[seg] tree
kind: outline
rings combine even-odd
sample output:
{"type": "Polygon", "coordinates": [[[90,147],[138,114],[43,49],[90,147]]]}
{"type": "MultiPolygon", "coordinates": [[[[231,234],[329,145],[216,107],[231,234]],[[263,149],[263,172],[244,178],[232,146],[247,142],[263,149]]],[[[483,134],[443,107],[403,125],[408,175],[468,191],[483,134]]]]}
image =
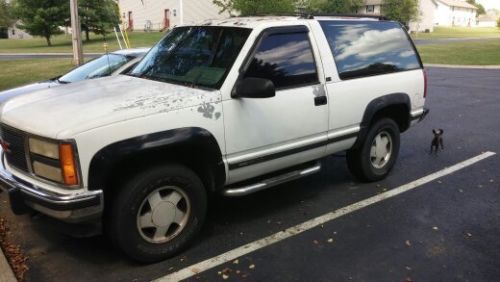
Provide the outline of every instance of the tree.
{"type": "Polygon", "coordinates": [[[306,1],[303,1],[306,9],[310,12],[315,13],[338,13],[342,14],[351,13],[356,13],[357,10],[363,6],[363,0],[310,0],[306,1]]]}
{"type": "Polygon", "coordinates": [[[271,1],[267,0],[213,0],[213,3],[221,8],[220,13],[227,12],[231,15],[236,11],[242,16],[269,15],[278,15],[293,14],[296,8],[294,0],[275,0],[271,1]]]}
{"type": "Polygon", "coordinates": [[[120,20],[117,3],[113,0],[79,0],[79,12],[81,27],[82,31],[84,31],[86,36],[86,41],[90,41],[89,34],[91,32],[102,35],[105,35],[106,31],[110,29],[119,24],[120,20]]]}
{"type": "Polygon", "coordinates": [[[18,0],[14,2],[14,13],[22,23],[17,25],[21,29],[25,30],[32,35],[45,37],[48,46],[52,46],[51,41],[51,36],[62,33],[61,26],[63,26],[70,16],[69,1],[65,0],[18,0]]]}
{"type": "Polygon", "coordinates": [[[15,23],[15,20],[11,12],[11,8],[9,4],[4,0],[0,0],[0,27],[6,28],[11,26],[11,25],[15,23]]]}
{"type": "Polygon", "coordinates": [[[382,7],[382,14],[391,20],[395,20],[400,22],[404,24],[408,24],[409,22],[418,18],[418,7],[417,1],[413,0],[384,0],[382,7]]]}
{"type": "Polygon", "coordinates": [[[486,14],[486,11],[483,5],[479,3],[478,3],[474,0],[467,0],[467,4],[468,3],[475,6],[477,9],[478,7],[477,14],[477,15],[484,14],[486,14]]]}

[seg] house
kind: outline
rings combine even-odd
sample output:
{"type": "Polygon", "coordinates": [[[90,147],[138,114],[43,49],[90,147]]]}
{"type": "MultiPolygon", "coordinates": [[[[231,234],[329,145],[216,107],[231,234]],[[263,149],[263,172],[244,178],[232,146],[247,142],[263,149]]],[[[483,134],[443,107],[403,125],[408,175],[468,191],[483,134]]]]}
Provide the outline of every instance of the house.
{"type": "Polygon", "coordinates": [[[478,16],[476,24],[476,27],[495,27],[497,26],[497,22],[499,18],[495,13],[486,13],[488,14],[478,16]]]}
{"type": "Polygon", "coordinates": [[[435,17],[434,24],[437,26],[456,26],[471,27],[476,25],[476,16],[477,8],[463,0],[435,0],[437,4],[437,8],[435,13],[435,17]]]}
{"type": "Polygon", "coordinates": [[[10,27],[7,28],[7,35],[9,39],[29,39],[33,38],[33,36],[23,30],[18,28],[16,25],[20,23],[18,20],[18,22],[10,27]]]}
{"type": "MultiPolygon", "coordinates": [[[[432,32],[435,26],[472,26],[476,25],[476,14],[477,8],[463,0],[416,0],[418,3],[418,14],[417,19],[408,23],[410,31],[415,32],[432,32]]],[[[383,10],[384,0],[364,0],[364,4],[362,8],[358,9],[357,13],[364,14],[383,15],[383,10]]]]}
{"type": "MultiPolygon", "coordinates": [[[[437,7],[435,0],[417,0],[419,13],[417,19],[407,24],[411,32],[420,31],[433,32],[435,11],[437,7]]],[[[383,0],[365,0],[363,7],[357,10],[357,13],[362,14],[383,15],[383,0]]]]}
{"type": "Polygon", "coordinates": [[[415,32],[433,32],[434,28],[434,22],[437,6],[436,0],[418,0],[418,14],[417,18],[409,23],[410,31],[415,32]]]}
{"type": "Polygon", "coordinates": [[[164,30],[175,25],[198,22],[210,19],[220,19],[229,17],[228,13],[219,14],[220,8],[214,4],[212,0],[118,0],[121,18],[128,30],[144,31],[151,30],[164,30]]]}

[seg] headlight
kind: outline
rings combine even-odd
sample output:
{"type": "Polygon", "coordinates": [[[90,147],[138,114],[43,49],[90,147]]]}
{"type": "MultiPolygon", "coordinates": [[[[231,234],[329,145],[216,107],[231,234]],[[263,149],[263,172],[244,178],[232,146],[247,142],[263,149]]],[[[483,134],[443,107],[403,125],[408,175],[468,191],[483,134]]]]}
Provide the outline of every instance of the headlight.
{"type": "Polygon", "coordinates": [[[35,154],[53,159],[59,159],[59,148],[57,143],[54,143],[34,138],[29,138],[29,144],[30,152],[35,154]]]}
{"type": "Polygon", "coordinates": [[[69,143],[50,141],[43,139],[30,137],[28,141],[30,154],[31,165],[34,174],[40,177],[60,183],[69,186],[74,186],[79,184],[73,143],[69,143]]]}

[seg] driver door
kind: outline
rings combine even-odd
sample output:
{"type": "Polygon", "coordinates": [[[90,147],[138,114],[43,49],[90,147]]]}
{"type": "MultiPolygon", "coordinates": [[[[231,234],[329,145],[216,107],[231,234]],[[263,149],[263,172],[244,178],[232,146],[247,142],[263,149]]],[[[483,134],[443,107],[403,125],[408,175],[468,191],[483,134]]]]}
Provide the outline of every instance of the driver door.
{"type": "Polygon", "coordinates": [[[228,184],[240,181],[322,157],[325,153],[328,127],[328,108],[324,84],[320,83],[318,66],[307,26],[294,26],[266,29],[260,37],[240,74],[240,79],[251,77],[270,79],[276,87],[276,97],[258,99],[254,98],[235,98],[223,101],[225,134],[226,134],[226,160],[228,164],[228,184]]]}

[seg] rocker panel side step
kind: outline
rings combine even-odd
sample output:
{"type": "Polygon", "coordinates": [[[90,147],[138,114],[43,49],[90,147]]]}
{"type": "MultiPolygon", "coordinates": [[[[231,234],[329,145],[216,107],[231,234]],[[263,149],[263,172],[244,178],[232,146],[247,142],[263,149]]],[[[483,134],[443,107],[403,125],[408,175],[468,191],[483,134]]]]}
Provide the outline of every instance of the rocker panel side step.
{"type": "Polygon", "coordinates": [[[321,170],[321,166],[320,162],[316,162],[311,166],[286,172],[282,174],[258,181],[254,183],[249,183],[245,185],[238,187],[228,187],[223,193],[224,196],[231,197],[236,197],[243,196],[276,186],[283,183],[301,178],[318,172],[321,170]]]}

